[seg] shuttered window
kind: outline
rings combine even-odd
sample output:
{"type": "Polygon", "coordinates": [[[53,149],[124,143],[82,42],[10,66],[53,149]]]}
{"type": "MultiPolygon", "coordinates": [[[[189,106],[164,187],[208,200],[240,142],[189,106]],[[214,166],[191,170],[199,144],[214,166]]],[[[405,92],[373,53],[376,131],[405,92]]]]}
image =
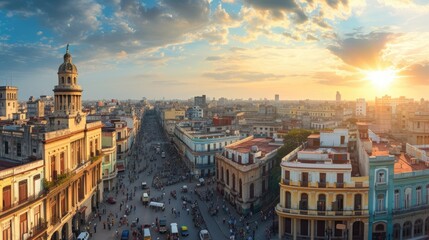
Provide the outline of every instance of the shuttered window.
{"type": "Polygon", "coordinates": [[[7,186],[3,188],[3,209],[7,209],[11,207],[11,186],[7,186]]]}
{"type": "Polygon", "coordinates": [[[24,181],[19,182],[19,203],[21,203],[27,201],[28,196],[27,187],[27,180],[22,180],[24,181]]]}

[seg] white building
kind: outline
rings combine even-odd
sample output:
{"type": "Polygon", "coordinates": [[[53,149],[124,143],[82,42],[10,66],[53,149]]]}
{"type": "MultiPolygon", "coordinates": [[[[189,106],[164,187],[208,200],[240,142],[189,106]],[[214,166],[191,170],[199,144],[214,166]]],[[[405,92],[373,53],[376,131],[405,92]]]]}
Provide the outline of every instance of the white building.
{"type": "Polygon", "coordinates": [[[360,98],[356,100],[355,116],[356,115],[358,117],[365,117],[366,115],[366,109],[367,105],[365,100],[364,98],[360,98]]]}

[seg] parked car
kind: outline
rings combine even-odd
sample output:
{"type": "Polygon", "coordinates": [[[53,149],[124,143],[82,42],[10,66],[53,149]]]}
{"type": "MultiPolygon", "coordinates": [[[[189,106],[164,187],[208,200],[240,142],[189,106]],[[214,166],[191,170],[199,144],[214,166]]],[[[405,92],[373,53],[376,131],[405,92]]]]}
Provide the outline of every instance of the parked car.
{"type": "Polygon", "coordinates": [[[105,201],[110,204],[115,204],[116,203],[116,199],[113,197],[107,197],[109,198],[105,201]]]}
{"type": "Polygon", "coordinates": [[[160,219],[159,222],[159,232],[162,233],[166,233],[167,231],[167,223],[166,219],[160,219]]]}
{"type": "Polygon", "coordinates": [[[186,226],[181,226],[181,236],[188,236],[189,234],[188,227],[186,226]]]}
{"type": "Polygon", "coordinates": [[[89,240],[90,234],[87,232],[81,232],[77,238],[77,240],[89,240]]]}
{"type": "Polygon", "coordinates": [[[200,240],[211,240],[210,234],[209,234],[208,230],[204,229],[199,232],[199,236],[200,240]]]}

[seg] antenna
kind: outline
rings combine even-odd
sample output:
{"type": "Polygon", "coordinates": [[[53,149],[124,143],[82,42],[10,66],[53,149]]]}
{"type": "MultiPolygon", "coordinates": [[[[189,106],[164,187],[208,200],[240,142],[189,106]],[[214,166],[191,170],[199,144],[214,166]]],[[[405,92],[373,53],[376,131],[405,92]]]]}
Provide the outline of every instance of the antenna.
{"type": "Polygon", "coordinates": [[[67,44],[66,51],[66,53],[69,53],[69,44],[67,44]]]}

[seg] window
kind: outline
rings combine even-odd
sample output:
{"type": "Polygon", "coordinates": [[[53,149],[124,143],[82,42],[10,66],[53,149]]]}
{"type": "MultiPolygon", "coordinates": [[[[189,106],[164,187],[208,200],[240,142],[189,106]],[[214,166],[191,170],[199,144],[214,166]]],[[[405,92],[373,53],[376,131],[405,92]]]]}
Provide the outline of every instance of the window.
{"type": "Polygon", "coordinates": [[[3,209],[9,209],[11,206],[11,187],[10,185],[3,188],[3,209]]]}
{"type": "Polygon", "coordinates": [[[385,211],[385,205],[384,194],[378,194],[377,197],[377,210],[378,212],[382,212],[385,211]]]}
{"type": "Polygon", "coordinates": [[[233,172],[232,177],[232,188],[235,192],[236,187],[235,189],[235,175],[233,172]]]}
{"type": "Polygon", "coordinates": [[[41,220],[40,210],[41,206],[40,205],[36,207],[35,207],[33,211],[34,211],[34,222],[35,220],[34,226],[35,228],[39,228],[41,224],[41,222],[42,218],[41,220]]]}
{"type": "Polygon", "coordinates": [[[57,176],[56,166],[55,161],[56,161],[55,156],[51,156],[51,167],[50,165],[51,171],[51,178],[55,180],[56,180],[57,176]]]}
{"type": "Polygon", "coordinates": [[[398,189],[396,189],[394,193],[394,209],[399,209],[400,207],[399,205],[400,201],[399,196],[400,198],[400,194],[398,189]]]}
{"type": "Polygon", "coordinates": [[[408,221],[404,223],[403,228],[403,238],[407,238],[411,237],[411,233],[412,223],[409,221],[408,221]]]}
{"type": "Polygon", "coordinates": [[[420,186],[416,188],[416,205],[418,206],[422,204],[422,191],[420,186]]]}
{"type": "Polygon", "coordinates": [[[19,182],[19,203],[23,203],[23,202],[27,201],[28,197],[28,196],[27,180],[24,180],[19,182]]]}
{"type": "Polygon", "coordinates": [[[23,240],[23,235],[28,232],[28,226],[27,217],[27,213],[25,213],[20,216],[20,235],[23,240]]]}
{"type": "Polygon", "coordinates": [[[300,206],[300,210],[307,210],[308,208],[308,195],[306,193],[302,193],[301,195],[300,206]]]}
{"type": "Polygon", "coordinates": [[[404,206],[405,208],[409,208],[411,205],[411,188],[407,188],[405,191],[404,206]]]}
{"type": "Polygon", "coordinates": [[[222,166],[221,169],[221,181],[224,181],[224,170],[222,166]]]}
{"type": "Polygon", "coordinates": [[[429,185],[427,185],[426,188],[426,204],[429,204],[429,185]]]}
{"type": "Polygon", "coordinates": [[[250,186],[250,190],[249,188],[250,192],[250,199],[254,198],[254,183],[251,183],[250,186]]]}
{"type": "Polygon", "coordinates": [[[386,182],[385,175],[385,171],[379,171],[378,170],[377,175],[376,183],[382,184],[386,182]]]}
{"type": "Polygon", "coordinates": [[[63,151],[60,155],[60,174],[64,174],[65,172],[65,164],[64,153],[63,151]]]}
{"type": "Polygon", "coordinates": [[[3,238],[1,239],[6,240],[10,240],[12,239],[11,234],[10,221],[9,221],[3,224],[3,230],[2,234],[3,238]]]}
{"type": "Polygon", "coordinates": [[[22,153],[21,152],[21,143],[17,143],[17,156],[20,157],[22,153]]]}
{"type": "Polygon", "coordinates": [[[422,235],[423,231],[423,221],[421,219],[417,219],[414,224],[414,237],[416,237],[422,235]]]}
{"type": "Polygon", "coordinates": [[[399,228],[401,228],[400,224],[395,224],[393,228],[393,239],[395,240],[399,240],[400,238],[400,233],[401,229],[399,228]]]}
{"type": "Polygon", "coordinates": [[[226,185],[230,186],[229,185],[229,171],[227,168],[226,173],[226,185]]]}
{"type": "Polygon", "coordinates": [[[38,196],[40,193],[41,189],[41,185],[40,174],[39,174],[35,176],[34,175],[33,182],[33,187],[35,196],[38,196]]]}
{"type": "Polygon", "coordinates": [[[9,146],[7,145],[9,145],[8,142],[9,141],[4,141],[4,152],[5,154],[9,154],[9,146]]]}
{"type": "Polygon", "coordinates": [[[239,197],[242,198],[242,181],[243,180],[239,179],[239,197]]]}
{"type": "Polygon", "coordinates": [[[319,211],[326,211],[326,196],[325,194],[321,194],[318,196],[317,209],[319,211]]]}
{"type": "Polygon", "coordinates": [[[71,82],[71,78],[69,76],[67,79],[67,83],[70,84],[71,82]]]}
{"type": "Polygon", "coordinates": [[[291,193],[287,191],[285,193],[285,202],[284,207],[287,208],[291,208],[291,193]]]}

